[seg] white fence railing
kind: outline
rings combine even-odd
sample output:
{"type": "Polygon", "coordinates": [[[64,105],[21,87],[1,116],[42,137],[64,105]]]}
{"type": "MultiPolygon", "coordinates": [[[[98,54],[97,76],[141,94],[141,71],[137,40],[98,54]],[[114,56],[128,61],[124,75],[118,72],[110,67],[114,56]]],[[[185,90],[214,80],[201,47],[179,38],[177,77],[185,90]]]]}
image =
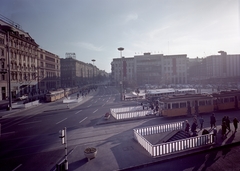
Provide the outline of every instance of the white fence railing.
{"type": "Polygon", "coordinates": [[[158,134],[162,132],[166,132],[176,130],[184,129],[184,121],[180,121],[180,122],[169,123],[165,124],[150,126],[151,127],[145,127],[134,129],[134,131],[135,131],[141,135],[143,136],[155,134],[158,134]]]}
{"type": "Polygon", "coordinates": [[[78,103],[82,101],[82,97],[78,97],[80,98],[74,99],[67,98],[63,99],[63,103],[78,103]]]}
{"type": "Polygon", "coordinates": [[[24,103],[13,103],[12,106],[13,109],[20,108],[26,108],[37,105],[39,104],[39,100],[35,100],[35,101],[23,104],[24,103]]]}
{"type": "Polygon", "coordinates": [[[163,132],[166,132],[174,130],[179,130],[184,128],[184,121],[180,122],[172,123],[160,125],[141,128],[134,129],[134,137],[143,148],[145,148],[152,157],[157,157],[178,152],[182,152],[191,149],[213,144],[215,142],[213,134],[202,135],[200,136],[188,138],[170,142],[154,145],[153,145],[145,138],[142,136],[156,134],[163,132]]]}
{"type": "Polygon", "coordinates": [[[142,110],[142,106],[133,106],[131,107],[116,108],[111,108],[110,110],[112,114],[112,112],[117,113],[128,112],[133,111],[142,110]]]}
{"type": "Polygon", "coordinates": [[[114,117],[119,120],[122,119],[124,119],[133,118],[146,116],[154,113],[153,112],[152,110],[144,110],[142,111],[127,112],[125,113],[112,113],[113,117],[114,117]]]}
{"type": "Polygon", "coordinates": [[[130,107],[118,108],[114,108],[110,109],[111,113],[113,117],[119,120],[120,119],[124,119],[140,117],[146,116],[154,113],[153,112],[152,110],[144,110],[143,111],[142,106],[133,106],[135,107],[130,107]]]}

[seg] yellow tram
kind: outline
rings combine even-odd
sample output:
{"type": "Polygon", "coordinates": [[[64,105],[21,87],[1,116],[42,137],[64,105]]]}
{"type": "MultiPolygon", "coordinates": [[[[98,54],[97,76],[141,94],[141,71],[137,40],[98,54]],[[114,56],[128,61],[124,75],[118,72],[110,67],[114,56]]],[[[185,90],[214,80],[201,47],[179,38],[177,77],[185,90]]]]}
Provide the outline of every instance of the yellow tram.
{"type": "Polygon", "coordinates": [[[46,100],[47,102],[51,102],[55,101],[64,97],[64,90],[59,90],[57,91],[52,91],[46,94],[46,100]]]}
{"type": "Polygon", "coordinates": [[[228,91],[221,91],[220,93],[216,93],[212,94],[214,101],[214,109],[215,111],[233,109],[238,109],[240,106],[240,91],[238,90],[230,90],[228,91]]]}
{"type": "Polygon", "coordinates": [[[213,99],[211,96],[202,94],[194,94],[196,95],[191,94],[188,94],[184,95],[176,95],[170,96],[159,101],[160,107],[161,115],[167,117],[180,116],[196,114],[201,113],[205,113],[212,112],[213,110],[213,99]]]}
{"type": "Polygon", "coordinates": [[[208,94],[193,94],[179,95],[175,95],[169,96],[164,98],[159,101],[160,109],[162,116],[171,117],[176,116],[180,116],[196,114],[205,113],[210,113],[215,111],[219,111],[233,109],[239,109],[240,107],[240,91],[238,90],[230,90],[228,91],[222,91],[218,93],[208,94]]]}

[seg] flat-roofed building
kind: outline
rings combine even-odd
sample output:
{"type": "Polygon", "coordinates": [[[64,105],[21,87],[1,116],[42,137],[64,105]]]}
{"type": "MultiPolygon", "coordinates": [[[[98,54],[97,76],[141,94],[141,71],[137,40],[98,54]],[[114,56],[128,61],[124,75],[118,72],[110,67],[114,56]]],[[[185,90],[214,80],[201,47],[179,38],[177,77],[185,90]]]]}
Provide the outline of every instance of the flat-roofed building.
{"type": "Polygon", "coordinates": [[[187,55],[183,54],[177,55],[169,55],[157,54],[145,53],[142,55],[135,55],[134,57],[126,58],[114,58],[111,64],[112,70],[112,80],[117,86],[122,80],[125,85],[130,83],[131,81],[133,86],[143,86],[149,84],[153,85],[170,84],[187,84],[187,55]]]}
{"type": "Polygon", "coordinates": [[[51,90],[56,90],[60,88],[61,86],[61,77],[60,68],[61,70],[60,60],[59,56],[43,49],[39,48],[38,51],[38,64],[37,73],[38,89],[39,93],[45,93],[51,90]]]}

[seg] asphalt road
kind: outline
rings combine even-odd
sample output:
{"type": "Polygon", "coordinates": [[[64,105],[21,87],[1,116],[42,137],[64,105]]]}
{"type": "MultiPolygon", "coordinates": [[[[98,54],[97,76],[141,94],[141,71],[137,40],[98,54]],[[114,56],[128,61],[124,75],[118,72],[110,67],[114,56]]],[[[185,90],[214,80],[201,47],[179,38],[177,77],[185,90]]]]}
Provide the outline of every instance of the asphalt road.
{"type": "Polygon", "coordinates": [[[0,139],[0,170],[22,170],[34,166],[31,160],[31,156],[40,155],[43,153],[48,153],[48,155],[54,153],[52,161],[58,161],[64,154],[63,146],[61,145],[61,141],[57,132],[65,127],[70,131],[76,129],[95,126],[100,118],[107,112],[109,111],[110,107],[119,106],[119,99],[120,99],[118,90],[113,87],[107,87],[101,86],[94,97],[88,101],[72,109],[43,112],[47,108],[51,108],[54,104],[60,102],[47,103],[37,107],[17,114],[16,117],[6,118],[1,119],[2,129],[2,135],[0,139]]]}
{"type": "MultiPolygon", "coordinates": [[[[185,120],[186,117],[172,118],[164,118],[158,117],[144,120],[140,120],[103,125],[98,125],[99,120],[101,120],[104,114],[114,107],[131,106],[136,104],[136,102],[119,102],[120,98],[118,90],[113,87],[107,87],[101,86],[93,98],[78,106],[72,109],[51,111],[43,112],[61,102],[48,103],[14,115],[17,117],[3,118],[0,120],[3,134],[0,138],[0,170],[8,171],[45,170],[49,170],[49,166],[54,167],[59,160],[64,157],[64,147],[61,143],[58,132],[65,127],[67,127],[68,135],[68,144],[69,154],[78,144],[87,144],[97,142],[107,143],[111,139],[117,142],[117,139],[129,138],[132,134],[132,130],[133,128],[172,122],[185,120]],[[42,165],[39,167],[39,161],[42,161],[42,165]]],[[[201,155],[196,155],[194,161],[191,157],[179,163],[180,160],[174,160],[166,164],[147,169],[148,170],[165,170],[167,167],[170,170],[178,169],[180,164],[185,163],[185,164],[182,170],[193,170],[197,168],[203,168],[204,161],[209,162],[211,158],[207,159],[205,154],[201,155]],[[158,169],[160,167],[163,169],[158,169]]],[[[223,116],[228,114],[232,120],[232,118],[239,115],[239,112],[228,112],[217,113],[217,124],[220,124],[223,116]]],[[[209,114],[203,116],[205,121],[203,125],[209,127],[209,114]]],[[[191,122],[192,117],[187,119],[191,122]]],[[[219,152],[217,155],[221,155],[219,152]]]]}

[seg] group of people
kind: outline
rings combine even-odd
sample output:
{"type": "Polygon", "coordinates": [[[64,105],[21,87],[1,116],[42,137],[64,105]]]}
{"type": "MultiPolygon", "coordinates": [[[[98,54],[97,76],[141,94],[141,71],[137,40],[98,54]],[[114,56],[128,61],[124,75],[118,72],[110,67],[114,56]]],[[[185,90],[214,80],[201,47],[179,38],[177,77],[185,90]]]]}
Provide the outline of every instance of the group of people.
{"type": "MultiPolygon", "coordinates": [[[[190,125],[188,121],[189,120],[186,120],[185,125],[185,131],[190,134],[190,130],[191,128],[192,136],[196,136],[197,135],[197,131],[196,130],[198,126],[201,131],[203,128],[204,119],[201,115],[199,118],[199,127],[198,124],[196,116],[193,120],[193,122],[190,129],[190,125]]],[[[225,138],[227,133],[227,129],[230,133],[231,129],[230,124],[231,122],[229,117],[228,116],[224,116],[222,119],[222,138],[225,138]]],[[[214,112],[210,117],[210,123],[211,129],[216,130],[216,118],[214,112]]],[[[238,127],[238,123],[239,123],[238,119],[235,117],[232,122],[235,130],[234,131],[236,132],[238,127]]]]}
{"type": "MultiPolygon", "coordinates": [[[[197,122],[198,121],[194,118],[193,122],[191,126],[192,137],[193,136],[197,136],[197,131],[196,131],[198,126],[197,122]]],[[[190,125],[187,119],[186,122],[185,130],[190,136],[190,125]]]]}
{"type": "MultiPolygon", "coordinates": [[[[230,124],[231,122],[229,117],[228,116],[224,116],[222,119],[222,138],[226,138],[227,136],[227,129],[229,133],[231,130],[230,124]]],[[[238,127],[238,123],[239,123],[238,119],[235,117],[233,120],[234,131],[236,132],[238,127]]]]}

